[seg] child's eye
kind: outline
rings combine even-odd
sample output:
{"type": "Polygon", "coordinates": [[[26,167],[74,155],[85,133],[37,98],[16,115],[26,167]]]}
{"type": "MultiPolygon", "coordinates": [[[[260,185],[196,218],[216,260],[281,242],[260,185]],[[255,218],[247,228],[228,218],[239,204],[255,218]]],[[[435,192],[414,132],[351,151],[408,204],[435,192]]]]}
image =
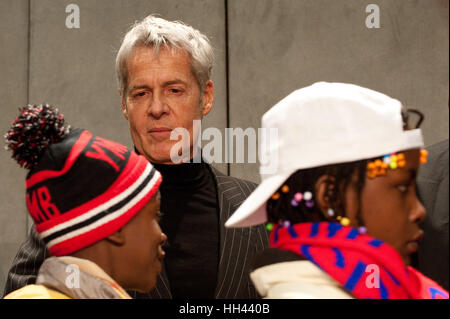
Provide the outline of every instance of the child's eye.
{"type": "Polygon", "coordinates": [[[406,184],[398,185],[397,188],[400,192],[404,193],[408,192],[409,188],[414,184],[412,183],[408,183],[406,184]]]}

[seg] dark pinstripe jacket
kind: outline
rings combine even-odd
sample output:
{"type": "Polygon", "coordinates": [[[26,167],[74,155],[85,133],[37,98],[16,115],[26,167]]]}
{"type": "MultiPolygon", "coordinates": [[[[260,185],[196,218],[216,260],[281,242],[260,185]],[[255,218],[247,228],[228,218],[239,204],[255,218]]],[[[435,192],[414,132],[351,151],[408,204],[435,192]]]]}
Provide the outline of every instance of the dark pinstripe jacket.
{"type": "MultiPolygon", "coordinates": [[[[249,275],[255,254],[268,246],[268,233],[262,225],[248,228],[228,229],[224,227],[226,221],[255,188],[257,184],[225,175],[212,167],[217,187],[218,196],[220,227],[220,256],[218,274],[218,280],[215,293],[215,298],[222,299],[232,299],[236,298],[245,299],[259,298],[250,280],[249,275]]],[[[33,226],[28,238],[21,246],[10,269],[5,287],[5,295],[26,285],[34,283],[40,266],[45,258],[49,256],[44,244],[39,238],[33,226]]],[[[131,292],[131,297],[138,298],[171,299],[170,287],[164,266],[155,288],[155,289],[147,295],[131,292]]]]}

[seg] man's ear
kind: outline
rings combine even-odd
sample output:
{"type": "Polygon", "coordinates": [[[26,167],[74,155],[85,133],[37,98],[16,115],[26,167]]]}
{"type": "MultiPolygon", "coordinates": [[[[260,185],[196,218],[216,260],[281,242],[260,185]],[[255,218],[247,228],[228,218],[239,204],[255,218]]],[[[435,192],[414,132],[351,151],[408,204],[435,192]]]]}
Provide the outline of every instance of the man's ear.
{"type": "Polygon", "coordinates": [[[106,240],[117,246],[121,246],[125,244],[125,235],[121,228],[117,231],[113,234],[107,237],[106,240]]]}
{"type": "Polygon", "coordinates": [[[208,114],[212,108],[214,96],[214,87],[213,82],[210,80],[206,83],[205,88],[203,93],[202,102],[202,116],[204,116],[208,114]]]}
{"type": "Polygon", "coordinates": [[[329,175],[323,175],[316,181],[315,188],[315,200],[322,215],[328,220],[331,218],[328,214],[328,211],[330,208],[335,209],[335,207],[332,207],[331,198],[335,197],[334,194],[337,190],[335,183],[335,178],[329,175]]]}
{"type": "Polygon", "coordinates": [[[126,106],[125,96],[124,98],[122,90],[119,89],[119,93],[121,98],[121,105],[122,113],[126,120],[128,120],[127,105],[126,106]]]}

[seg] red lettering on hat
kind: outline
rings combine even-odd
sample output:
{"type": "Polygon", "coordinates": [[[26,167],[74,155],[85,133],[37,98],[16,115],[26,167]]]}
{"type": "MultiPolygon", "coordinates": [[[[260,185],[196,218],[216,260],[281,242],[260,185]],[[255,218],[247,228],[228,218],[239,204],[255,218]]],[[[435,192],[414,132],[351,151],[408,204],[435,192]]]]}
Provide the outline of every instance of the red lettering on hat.
{"type": "Polygon", "coordinates": [[[53,216],[61,215],[59,210],[54,203],[51,202],[51,196],[49,191],[47,187],[43,186],[34,191],[30,194],[26,194],[26,200],[27,206],[29,211],[36,223],[40,223],[46,220],[49,220],[53,216]]]}
{"type": "Polygon", "coordinates": [[[55,216],[60,215],[60,211],[58,209],[55,204],[51,203],[51,196],[49,191],[47,187],[43,186],[44,187],[40,187],[37,191],[40,205],[47,215],[48,216],[55,216]]]}
{"type": "Polygon", "coordinates": [[[105,153],[104,148],[110,151],[118,157],[119,159],[123,160],[126,158],[122,155],[128,151],[127,147],[117,143],[104,139],[100,137],[97,137],[91,146],[96,152],[87,152],[84,154],[88,157],[101,160],[106,162],[110,165],[117,171],[119,171],[118,165],[105,153]]]}
{"type": "Polygon", "coordinates": [[[26,195],[26,203],[29,211],[32,217],[36,223],[40,223],[44,221],[37,199],[36,193],[35,191],[30,194],[28,192],[26,195]]]}

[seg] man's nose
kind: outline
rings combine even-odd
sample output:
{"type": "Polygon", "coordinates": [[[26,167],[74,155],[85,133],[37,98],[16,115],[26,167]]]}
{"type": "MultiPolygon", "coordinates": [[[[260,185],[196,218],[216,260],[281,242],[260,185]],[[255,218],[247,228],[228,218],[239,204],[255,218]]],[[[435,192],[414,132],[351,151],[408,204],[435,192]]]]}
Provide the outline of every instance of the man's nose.
{"type": "Polygon", "coordinates": [[[148,106],[148,114],[153,117],[157,119],[158,119],[165,114],[168,113],[169,109],[161,93],[157,92],[155,92],[151,101],[149,105],[148,106]]]}

